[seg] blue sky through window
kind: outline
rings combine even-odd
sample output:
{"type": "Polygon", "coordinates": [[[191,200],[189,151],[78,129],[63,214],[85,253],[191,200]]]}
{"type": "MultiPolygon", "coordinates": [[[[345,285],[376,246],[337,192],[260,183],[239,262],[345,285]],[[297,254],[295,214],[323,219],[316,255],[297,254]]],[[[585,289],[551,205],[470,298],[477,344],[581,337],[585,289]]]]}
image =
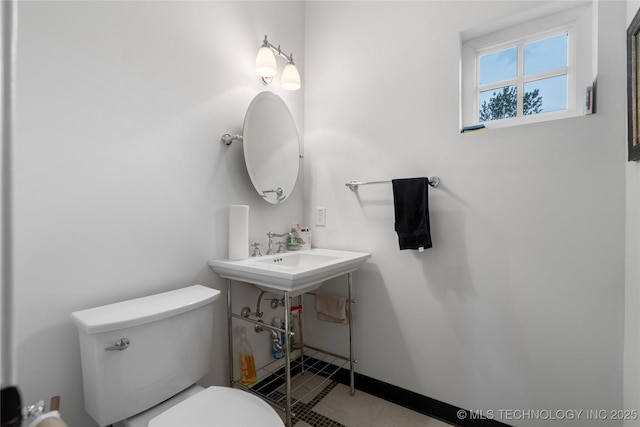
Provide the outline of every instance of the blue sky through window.
{"type": "Polygon", "coordinates": [[[567,66],[567,44],[568,34],[564,33],[555,36],[528,43],[524,45],[524,76],[528,75],[560,68],[567,66]]]}
{"type": "Polygon", "coordinates": [[[488,84],[510,79],[515,78],[517,74],[517,47],[513,47],[485,55],[480,56],[480,85],[488,84]]]}

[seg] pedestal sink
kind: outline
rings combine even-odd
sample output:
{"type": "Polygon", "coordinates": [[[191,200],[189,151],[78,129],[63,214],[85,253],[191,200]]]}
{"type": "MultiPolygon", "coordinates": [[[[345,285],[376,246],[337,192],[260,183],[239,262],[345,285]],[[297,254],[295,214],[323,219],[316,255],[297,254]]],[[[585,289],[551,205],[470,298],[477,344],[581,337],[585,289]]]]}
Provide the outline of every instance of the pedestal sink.
{"type": "Polygon", "coordinates": [[[353,271],[359,268],[371,255],[367,253],[314,248],[312,249],[258,257],[253,257],[245,260],[233,261],[224,259],[210,261],[209,265],[220,277],[254,284],[261,289],[272,293],[281,294],[288,291],[293,296],[318,288],[324,281],[353,271]]]}

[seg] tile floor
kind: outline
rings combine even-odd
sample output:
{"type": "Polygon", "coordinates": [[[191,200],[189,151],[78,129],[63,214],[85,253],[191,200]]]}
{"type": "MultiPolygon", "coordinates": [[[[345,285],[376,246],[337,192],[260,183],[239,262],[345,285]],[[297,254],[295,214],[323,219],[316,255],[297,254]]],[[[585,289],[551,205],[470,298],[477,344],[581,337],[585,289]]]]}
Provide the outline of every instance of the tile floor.
{"type": "MultiPolygon", "coordinates": [[[[448,427],[448,424],[366,393],[357,390],[354,396],[350,395],[349,387],[320,377],[315,377],[313,381],[299,384],[299,377],[292,379],[292,397],[293,411],[296,415],[292,424],[298,427],[448,427]]],[[[283,387],[271,393],[271,397],[277,399],[283,397],[283,387]]],[[[285,415],[278,411],[283,419],[285,415]]]]}

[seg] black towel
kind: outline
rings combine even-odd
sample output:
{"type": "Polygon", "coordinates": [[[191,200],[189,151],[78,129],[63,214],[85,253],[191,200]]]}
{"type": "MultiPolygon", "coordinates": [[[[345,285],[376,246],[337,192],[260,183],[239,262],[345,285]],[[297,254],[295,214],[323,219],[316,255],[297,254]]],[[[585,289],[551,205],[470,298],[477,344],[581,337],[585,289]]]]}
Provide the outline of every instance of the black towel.
{"type": "Polygon", "coordinates": [[[432,247],[429,218],[428,201],[428,178],[422,176],[421,178],[399,179],[392,180],[394,200],[395,220],[395,229],[398,235],[400,249],[424,249],[432,247]]]}

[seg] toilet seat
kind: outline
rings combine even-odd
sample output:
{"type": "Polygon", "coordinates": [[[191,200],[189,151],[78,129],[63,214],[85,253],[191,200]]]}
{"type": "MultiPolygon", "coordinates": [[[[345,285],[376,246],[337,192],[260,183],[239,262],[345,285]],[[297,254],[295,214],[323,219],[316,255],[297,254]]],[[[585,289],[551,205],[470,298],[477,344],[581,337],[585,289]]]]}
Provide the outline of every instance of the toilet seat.
{"type": "Polygon", "coordinates": [[[272,407],[260,398],[247,392],[234,388],[215,386],[211,386],[191,396],[150,420],[148,427],[216,427],[220,426],[229,427],[283,427],[283,421],[272,407]]]}

